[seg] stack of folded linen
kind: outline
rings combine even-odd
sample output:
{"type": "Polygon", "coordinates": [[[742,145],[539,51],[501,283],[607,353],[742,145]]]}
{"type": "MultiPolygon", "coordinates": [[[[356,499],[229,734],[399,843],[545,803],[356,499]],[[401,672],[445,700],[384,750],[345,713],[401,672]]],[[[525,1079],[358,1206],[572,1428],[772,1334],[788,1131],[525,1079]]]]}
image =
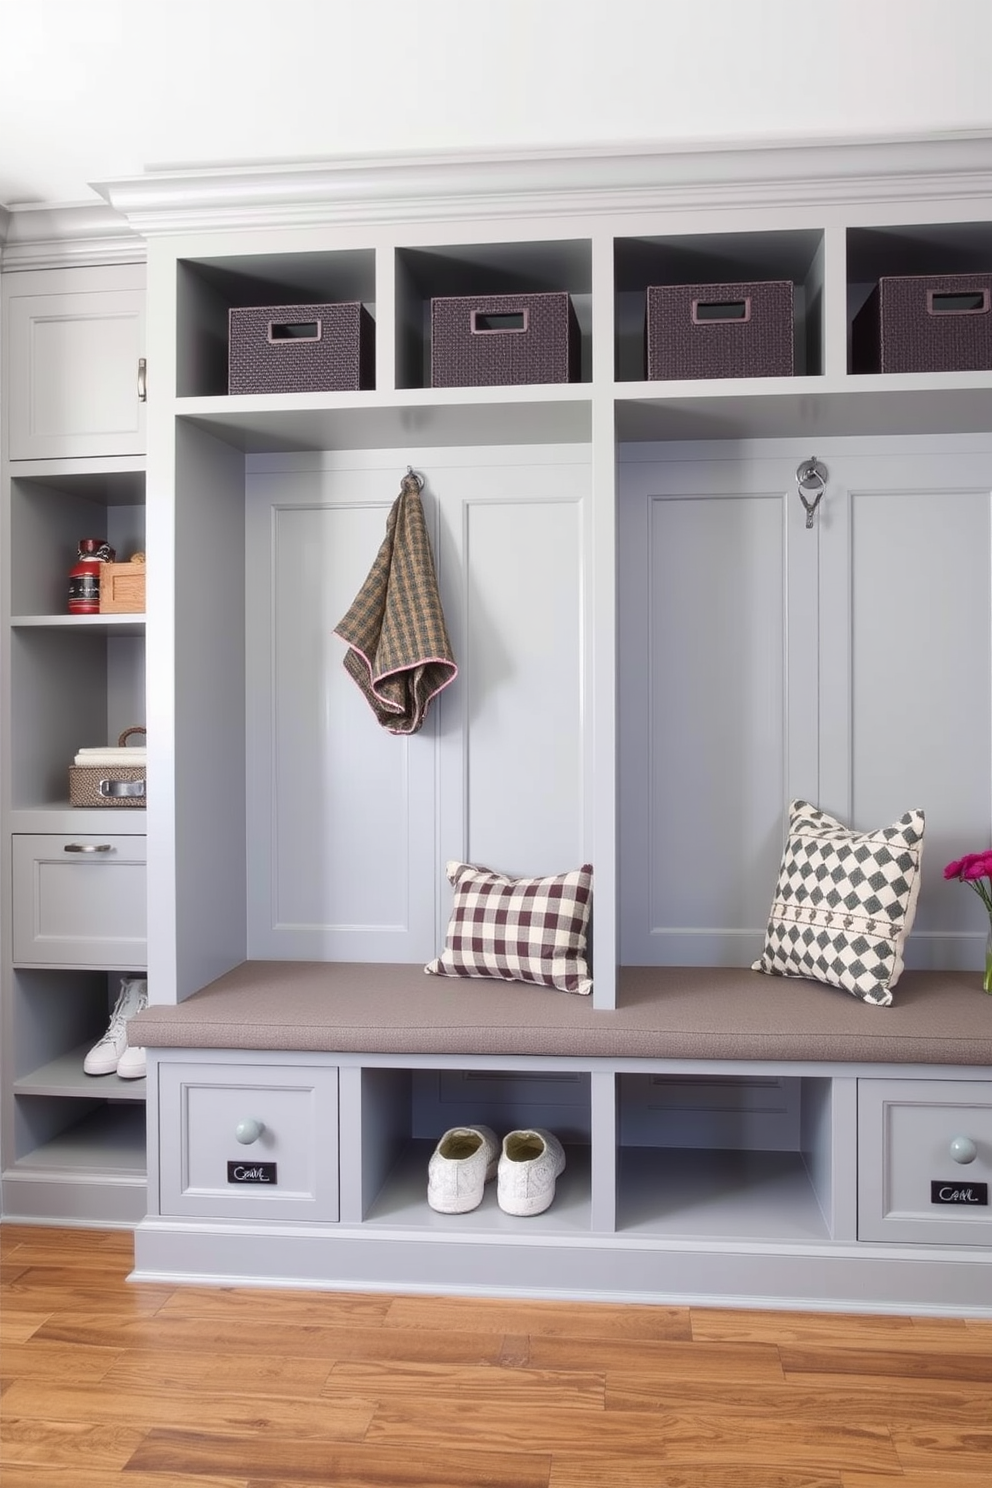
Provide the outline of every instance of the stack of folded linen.
{"type": "Polygon", "coordinates": [[[77,766],[86,766],[98,768],[129,767],[138,768],[146,765],[147,748],[143,746],[107,746],[81,748],[76,754],[73,763],[77,766]]]}

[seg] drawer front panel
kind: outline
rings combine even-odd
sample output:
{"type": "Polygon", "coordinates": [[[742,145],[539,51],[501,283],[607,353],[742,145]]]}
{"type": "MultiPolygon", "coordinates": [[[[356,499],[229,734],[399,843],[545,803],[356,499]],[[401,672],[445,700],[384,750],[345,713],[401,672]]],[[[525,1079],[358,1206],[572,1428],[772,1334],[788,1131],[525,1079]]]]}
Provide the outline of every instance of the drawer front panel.
{"type": "Polygon", "coordinates": [[[336,1220],[338,1216],[337,1068],[268,1065],[253,1067],[214,1064],[162,1062],[159,1068],[161,1213],[219,1218],[336,1220]]]}
{"type": "Polygon", "coordinates": [[[859,1089],[859,1239],[930,1244],[992,1245],[992,1082],[929,1080],[860,1080],[859,1089]]]}
{"type": "Polygon", "coordinates": [[[19,965],[75,966],[138,971],[146,966],[147,932],[145,838],[135,836],[87,835],[71,836],[16,834],[13,839],[13,960],[19,965]]]}

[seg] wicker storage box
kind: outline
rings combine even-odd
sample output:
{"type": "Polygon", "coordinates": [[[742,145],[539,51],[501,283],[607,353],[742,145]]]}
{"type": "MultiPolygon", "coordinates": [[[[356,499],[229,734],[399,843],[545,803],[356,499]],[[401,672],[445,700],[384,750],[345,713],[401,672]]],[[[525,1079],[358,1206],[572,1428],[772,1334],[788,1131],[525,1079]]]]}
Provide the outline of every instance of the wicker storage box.
{"type": "Polygon", "coordinates": [[[565,291],[529,294],[433,298],[431,305],[431,384],[435,387],[455,387],[563,383],[579,379],[580,341],[577,320],[570,296],[565,291]]]}
{"type": "Polygon", "coordinates": [[[229,310],[229,394],[341,391],[374,387],[374,322],[362,303],[357,302],[240,308],[229,310]]]}
{"type": "Polygon", "coordinates": [[[647,379],[652,380],[792,376],[794,367],[793,285],[791,281],[653,286],[647,288],[647,379]]]}
{"type": "MultiPolygon", "coordinates": [[[[70,806],[77,807],[145,808],[146,804],[146,765],[134,766],[69,766],[70,806]]],[[[132,734],[145,734],[145,728],[135,727],[124,731],[119,737],[118,747],[124,747],[132,734]]]]}
{"type": "Polygon", "coordinates": [[[144,613],[146,606],[145,567],[144,557],[137,555],[128,562],[116,563],[105,562],[101,565],[99,577],[99,610],[101,614],[144,613]]]}
{"type": "Polygon", "coordinates": [[[920,276],[883,276],[852,323],[852,371],[857,372],[932,372],[992,369],[992,273],[969,275],[920,276]]]}

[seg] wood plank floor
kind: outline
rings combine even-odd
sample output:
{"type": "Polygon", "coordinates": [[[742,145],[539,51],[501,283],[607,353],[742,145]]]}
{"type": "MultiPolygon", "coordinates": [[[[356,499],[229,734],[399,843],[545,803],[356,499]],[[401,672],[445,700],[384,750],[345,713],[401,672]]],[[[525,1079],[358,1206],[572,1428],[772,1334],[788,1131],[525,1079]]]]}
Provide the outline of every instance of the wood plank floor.
{"type": "Polygon", "coordinates": [[[127,1232],[0,1226],[0,1459],[3,1488],[191,1488],[591,1488],[989,1488],[992,1483],[992,1321],[506,1301],[131,1284],[131,1237],[127,1232]]]}

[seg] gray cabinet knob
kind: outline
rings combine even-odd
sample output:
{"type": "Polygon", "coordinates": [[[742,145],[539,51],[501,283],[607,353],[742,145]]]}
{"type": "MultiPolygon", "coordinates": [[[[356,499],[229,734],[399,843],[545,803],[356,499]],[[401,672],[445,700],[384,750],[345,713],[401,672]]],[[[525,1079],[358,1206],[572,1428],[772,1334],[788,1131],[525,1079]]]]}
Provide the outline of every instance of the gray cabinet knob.
{"type": "Polygon", "coordinates": [[[261,1136],[265,1129],[264,1123],[254,1118],[245,1118],[237,1123],[235,1130],[236,1141],[244,1145],[249,1145],[255,1142],[261,1136]]]}
{"type": "Polygon", "coordinates": [[[977,1155],[977,1146],[973,1139],[964,1135],[958,1135],[953,1138],[949,1145],[950,1155],[955,1162],[963,1165],[973,1162],[977,1155]]]}

